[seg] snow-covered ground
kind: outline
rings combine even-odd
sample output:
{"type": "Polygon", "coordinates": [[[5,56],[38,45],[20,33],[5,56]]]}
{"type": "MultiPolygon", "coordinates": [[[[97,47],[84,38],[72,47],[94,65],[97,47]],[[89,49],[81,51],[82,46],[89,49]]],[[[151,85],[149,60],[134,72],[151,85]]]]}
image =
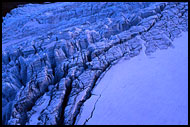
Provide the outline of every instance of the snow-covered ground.
{"type": "Polygon", "coordinates": [[[94,90],[92,97],[85,102],[80,115],[82,117],[78,117],[75,124],[110,124],[121,124],[134,125],[143,124],[147,125],[151,124],[155,125],[178,124],[188,124],[188,32],[183,33],[181,37],[175,39],[173,43],[174,47],[166,50],[159,50],[154,53],[150,56],[146,56],[143,51],[137,56],[129,60],[122,59],[119,63],[112,67],[105,75],[94,90]]]}

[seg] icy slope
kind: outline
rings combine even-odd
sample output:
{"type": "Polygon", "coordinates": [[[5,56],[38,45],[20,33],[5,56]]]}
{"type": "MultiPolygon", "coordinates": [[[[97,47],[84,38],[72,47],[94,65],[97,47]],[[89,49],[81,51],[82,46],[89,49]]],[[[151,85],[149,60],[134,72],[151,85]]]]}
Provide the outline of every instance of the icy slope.
{"type": "Polygon", "coordinates": [[[105,72],[122,57],[130,58],[138,55],[145,45],[145,54],[149,55],[159,49],[167,49],[172,46],[172,41],[179,36],[181,32],[188,30],[188,3],[183,2],[179,3],[146,3],[142,2],[118,3],[103,2],[89,3],[84,3],[60,2],[62,3],[43,4],[30,4],[14,9],[3,19],[2,28],[2,118],[3,124],[20,125],[29,125],[33,124],[46,125],[52,125],[63,124],[70,125],[75,123],[80,112],[81,108],[85,101],[91,97],[93,89],[98,83],[105,72]],[[144,45],[141,40],[145,41],[144,45]]]}
{"type": "Polygon", "coordinates": [[[108,71],[104,77],[94,89],[93,94],[90,99],[85,102],[78,120],[77,120],[76,124],[101,124],[105,125],[110,124],[115,125],[119,124],[132,125],[177,125],[188,125],[188,33],[184,33],[180,38],[175,39],[173,43],[175,47],[164,51],[158,51],[149,57],[142,52],[138,56],[133,58],[129,60],[122,60],[108,71]]]}

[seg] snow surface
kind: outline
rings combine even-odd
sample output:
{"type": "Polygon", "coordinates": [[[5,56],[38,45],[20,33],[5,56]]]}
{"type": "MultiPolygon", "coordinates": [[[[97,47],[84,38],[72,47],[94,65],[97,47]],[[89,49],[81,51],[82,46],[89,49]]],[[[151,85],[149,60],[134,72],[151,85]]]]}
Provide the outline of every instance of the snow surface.
{"type": "Polygon", "coordinates": [[[143,51],[137,56],[129,60],[122,59],[119,63],[113,66],[105,75],[93,91],[93,96],[85,102],[75,124],[100,125],[98,124],[105,125],[110,124],[114,125],[118,124],[133,125],[179,125],[187,125],[188,123],[188,33],[184,32],[181,37],[175,39],[173,43],[174,47],[166,50],[159,50],[150,56],[146,56],[143,51]]]}

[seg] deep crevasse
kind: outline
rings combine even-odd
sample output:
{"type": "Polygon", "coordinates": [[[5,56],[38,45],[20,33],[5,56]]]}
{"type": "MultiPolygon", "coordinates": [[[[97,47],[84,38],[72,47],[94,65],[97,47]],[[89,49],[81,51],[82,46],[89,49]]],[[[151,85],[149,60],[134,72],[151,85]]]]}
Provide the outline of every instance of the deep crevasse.
{"type": "MultiPolygon", "coordinates": [[[[101,79],[103,74],[107,71],[123,57],[132,60],[142,52],[147,56],[159,50],[165,51],[174,45],[172,41],[182,33],[188,31],[188,2],[156,2],[152,3],[142,2],[118,2],[120,3],[104,2],[89,3],[83,2],[59,2],[50,4],[28,4],[12,10],[3,20],[2,27],[2,116],[3,124],[20,125],[30,124],[47,125],[65,124],[67,125],[76,124],[81,113],[83,104],[88,100],[94,97],[92,91],[101,79]]],[[[94,113],[96,112],[95,106],[94,113]]]]}

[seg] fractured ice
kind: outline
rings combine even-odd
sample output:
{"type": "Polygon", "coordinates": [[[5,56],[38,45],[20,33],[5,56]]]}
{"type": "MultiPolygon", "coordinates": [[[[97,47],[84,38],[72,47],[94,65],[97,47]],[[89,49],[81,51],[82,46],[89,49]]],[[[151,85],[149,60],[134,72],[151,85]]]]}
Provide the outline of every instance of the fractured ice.
{"type": "Polygon", "coordinates": [[[14,9],[3,18],[2,29],[2,118],[3,124],[18,125],[54,125],[61,124],[70,125],[75,124],[77,117],[84,102],[91,97],[93,89],[104,72],[114,64],[122,57],[131,58],[137,56],[142,49],[142,46],[146,46],[145,53],[148,56],[157,50],[162,50],[172,46],[173,39],[180,35],[181,32],[188,31],[188,2],[182,2],[177,3],[173,2],[123,2],[116,3],[106,2],[87,3],[59,2],[61,3],[43,4],[30,4],[14,9]],[[143,39],[146,43],[141,43],[143,39]]]}

